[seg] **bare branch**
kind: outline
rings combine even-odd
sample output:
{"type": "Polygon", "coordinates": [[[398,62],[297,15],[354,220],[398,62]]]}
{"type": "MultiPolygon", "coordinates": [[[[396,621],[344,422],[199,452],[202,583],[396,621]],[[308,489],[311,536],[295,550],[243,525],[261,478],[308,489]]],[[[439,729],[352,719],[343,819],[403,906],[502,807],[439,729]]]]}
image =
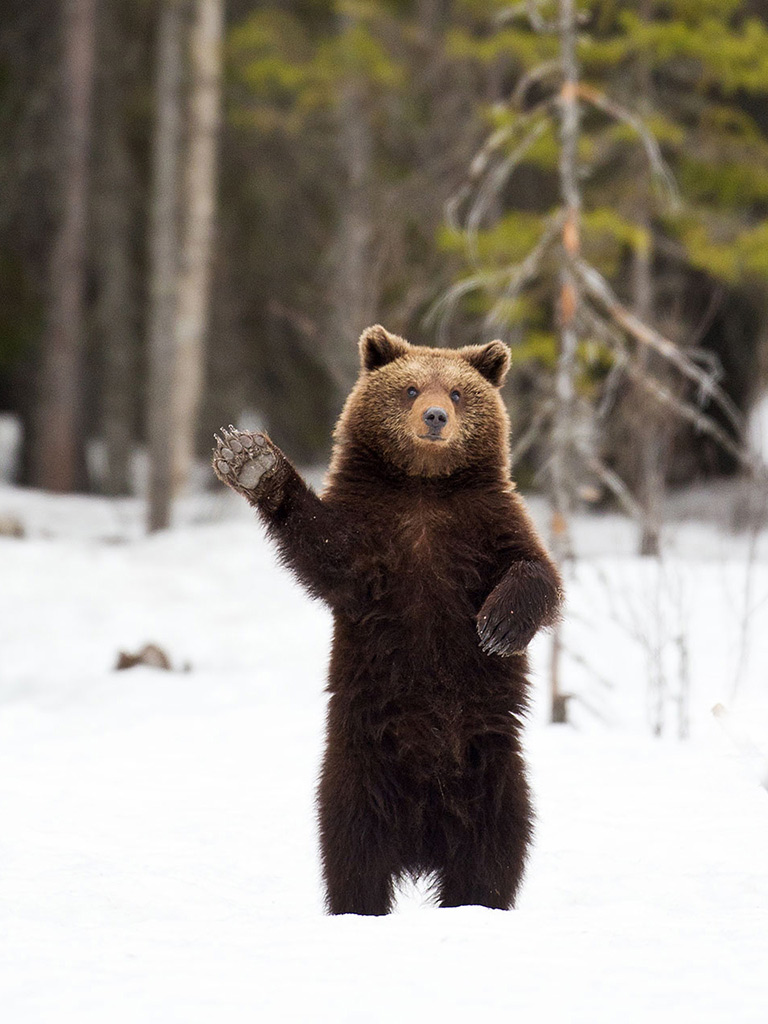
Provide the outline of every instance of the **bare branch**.
{"type": "Polygon", "coordinates": [[[615,351],[614,363],[606,377],[601,398],[596,411],[596,421],[603,421],[609,414],[614,406],[628,356],[624,351],[615,351]]]}
{"type": "Polygon", "coordinates": [[[542,15],[539,9],[538,0],[527,0],[526,5],[527,13],[530,24],[535,31],[543,34],[550,33],[558,32],[558,24],[547,22],[542,15]]]}
{"type": "Polygon", "coordinates": [[[673,365],[687,378],[699,386],[703,396],[708,396],[723,412],[740,437],[743,433],[743,422],[740,412],[729,397],[712,377],[699,368],[689,356],[668,339],[641,321],[620,302],[603,276],[594,268],[580,259],[574,259],[573,265],[587,292],[605,309],[616,324],[642,344],[657,352],[673,365]]]}
{"type": "Polygon", "coordinates": [[[582,303],[579,312],[579,327],[582,335],[594,331],[610,345],[613,356],[613,364],[606,378],[601,399],[596,411],[596,419],[600,421],[606,417],[614,404],[617,392],[629,358],[624,336],[618,329],[607,323],[586,303],[582,303]]]}
{"type": "MultiPolygon", "coordinates": [[[[706,334],[714,319],[722,306],[726,293],[724,286],[718,285],[712,292],[707,308],[701,320],[689,341],[689,349],[696,348],[706,334]]],[[[715,353],[710,351],[706,353],[718,368],[720,373],[723,372],[715,353]]],[[[700,350],[700,359],[706,350],[700,350]]]]}
{"type": "Polygon", "coordinates": [[[532,86],[543,81],[556,74],[562,74],[562,61],[558,58],[544,62],[521,76],[510,98],[510,105],[518,107],[522,107],[526,94],[532,86]]]}
{"type": "MultiPolygon", "coordinates": [[[[448,316],[458,301],[466,295],[482,288],[491,288],[496,284],[501,285],[501,283],[509,278],[511,272],[508,268],[494,273],[486,272],[481,272],[464,279],[451,286],[432,306],[425,315],[423,323],[427,326],[433,325],[439,316],[443,318],[448,316]]],[[[513,270],[518,270],[517,266],[513,270]]]]}
{"type": "Polygon", "coordinates": [[[541,404],[527,429],[513,447],[510,454],[510,467],[514,468],[517,463],[529,450],[541,434],[545,422],[554,408],[554,402],[550,400],[541,404]]]}
{"type": "Polygon", "coordinates": [[[532,0],[520,0],[520,2],[515,3],[498,12],[493,19],[493,24],[498,27],[505,25],[523,16],[527,17],[530,22],[529,6],[532,0]]]}
{"type": "Polygon", "coordinates": [[[458,212],[462,202],[471,193],[471,188],[469,184],[464,184],[457,192],[446,201],[445,206],[445,215],[447,223],[453,231],[461,231],[458,212]]]}
{"type": "MultiPolygon", "coordinates": [[[[609,715],[605,712],[601,711],[594,702],[588,699],[581,693],[568,694],[567,696],[578,703],[605,725],[611,725],[609,715]]],[[[563,649],[563,653],[568,656],[567,650],[563,649]]],[[[589,668],[585,663],[584,667],[589,668]]],[[[595,675],[594,671],[592,674],[595,675]]]]}
{"type": "MultiPolygon", "coordinates": [[[[589,663],[585,657],[574,649],[565,644],[562,645],[563,654],[570,659],[576,664],[583,668],[604,688],[608,690],[615,690],[615,682],[596,670],[594,666],[589,663]]],[[[577,699],[582,699],[577,694],[577,699]]]]}
{"type": "Polygon", "coordinates": [[[447,221],[454,230],[461,230],[458,213],[462,203],[471,193],[477,182],[486,172],[491,159],[497,151],[532,121],[536,120],[551,104],[551,100],[547,99],[523,114],[518,115],[513,123],[493,131],[472,159],[467,174],[467,178],[455,194],[447,201],[445,209],[447,221]]]}
{"type": "Polygon", "coordinates": [[[486,326],[498,325],[503,323],[502,311],[508,304],[514,300],[523,288],[527,285],[537,272],[540,263],[550,246],[558,236],[561,230],[564,218],[564,211],[559,210],[545,222],[544,230],[538,242],[522,262],[513,267],[509,282],[502,295],[489,312],[485,320],[486,326]]]}
{"type": "Polygon", "coordinates": [[[477,154],[473,157],[468,170],[468,183],[474,183],[485,171],[491,157],[507,140],[513,136],[519,125],[514,123],[498,129],[490,135],[477,154]]]}
{"type": "Polygon", "coordinates": [[[588,467],[608,488],[614,495],[630,516],[641,522],[645,517],[643,509],[633,496],[624,482],[615,472],[585,447],[580,446],[579,449],[588,467]]]}
{"type": "Polygon", "coordinates": [[[468,214],[466,228],[470,253],[476,259],[476,249],[477,231],[484,215],[506,181],[512,174],[528,151],[549,126],[547,118],[542,118],[532,128],[521,142],[505,160],[486,177],[468,214]]]}
{"type": "Polygon", "coordinates": [[[604,321],[596,312],[585,305],[584,310],[592,326],[610,343],[619,367],[658,402],[673,411],[681,418],[692,424],[699,431],[707,434],[715,440],[745,468],[757,478],[766,478],[766,472],[752,454],[730,436],[712,419],[694,405],[681,399],[672,391],[630,359],[625,347],[625,339],[618,329],[604,321]]]}
{"type": "Polygon", "coordinates": [[[658,143],[654,135],[645,125],[640,117],[618,104],[603,93],[581,83],[579,87],[579,96],[614,119],[627,124],[636,132],[644,146],[652,171],[658,178],[666,190],[670,200],[675,208],[679,208],[680,200],[675,180],[661,153],[658,143]]]}
{"type": "Polygon", "coordinates": [[[735,458],[738,463],[752,471],[757,468],[753,457],[731,437],[710,417],[700,411],[697,407],[678,398],[672,391],[657,380],[644,373],[629,360],[626,365],[626,373],[661,404],[673,410],[679,417],[688,421],[699,431],[712,437],[721,447],[735,458]]]}
{"type": "Polygon", "coordinates": [[[502,300],[511,301],[536,273],[539,264],[549,246],[557,236],[563,221],[563,211],[559,210],[547,220],[541,239],[521,263],[495,272],[480,272],[453,285],[436,301],[424,317],[424,323],[428,326],[434,323],[439,316],[444,320],[448,317],[458,301],[465,295],[482,288],[490,291],[507,283],[502,300]]]}

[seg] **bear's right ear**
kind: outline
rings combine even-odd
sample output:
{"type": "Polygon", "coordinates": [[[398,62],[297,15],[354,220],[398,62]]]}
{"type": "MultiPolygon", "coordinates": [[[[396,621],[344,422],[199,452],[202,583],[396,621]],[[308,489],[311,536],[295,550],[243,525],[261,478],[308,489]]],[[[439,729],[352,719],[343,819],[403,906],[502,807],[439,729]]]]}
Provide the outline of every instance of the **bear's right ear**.
{"type": "Polygon", "coordinates": [[[365,329],[360,338],[359,345],[362,366],[365,371],[371,371],[379,368],[407,354],[411,347],[409,343],[398,336],[390,334],[381,325],[375,325],[365,329]]]}

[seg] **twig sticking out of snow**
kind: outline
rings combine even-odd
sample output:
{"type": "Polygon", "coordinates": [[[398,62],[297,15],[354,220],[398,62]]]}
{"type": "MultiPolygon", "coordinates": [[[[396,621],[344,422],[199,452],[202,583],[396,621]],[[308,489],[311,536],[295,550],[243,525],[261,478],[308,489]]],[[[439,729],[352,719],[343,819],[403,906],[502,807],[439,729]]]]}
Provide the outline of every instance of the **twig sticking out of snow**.
{"type": "Polygon", "coordinates": [[[743,758],[757,767],[760,785],[768,791],[768,756],[744,731],[734,724],[733,719],[728,710],[723,704],[719,703],[712,708],[712,713],[718,721],[726,735],[743,758]]]}

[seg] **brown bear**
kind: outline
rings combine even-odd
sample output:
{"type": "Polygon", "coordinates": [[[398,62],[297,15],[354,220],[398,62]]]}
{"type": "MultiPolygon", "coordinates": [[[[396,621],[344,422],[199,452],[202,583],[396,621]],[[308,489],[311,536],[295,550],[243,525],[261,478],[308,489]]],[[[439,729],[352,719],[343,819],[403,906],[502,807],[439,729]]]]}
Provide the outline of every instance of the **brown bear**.
{"type": "Polygon", "coordinates": [[[531,835],[532,814],[520,741],[521,719],[527,706],[527,647],[537,630],[556,621],[561,601],[561,580],[535,531],[509,476],[508,419],[499,392],[509,366],[509,349],[500,342],[449,350],[415,346],[375,325],[360,337],[361,374],[339,418],[327,486],[320,497],[307,487],[280,449],[264,434],[224,429],[214,454],[215,474],[256,507],[283,560],[311,594],[326,601],[334,615],[328,690],[327,744],[318,792],[321,851],[329,912],[381,915],[391,910],[396,881],[403,876],[430,875],[441,907],[476,904],[492,908],[511,908],[520,883],[531,835]]]}

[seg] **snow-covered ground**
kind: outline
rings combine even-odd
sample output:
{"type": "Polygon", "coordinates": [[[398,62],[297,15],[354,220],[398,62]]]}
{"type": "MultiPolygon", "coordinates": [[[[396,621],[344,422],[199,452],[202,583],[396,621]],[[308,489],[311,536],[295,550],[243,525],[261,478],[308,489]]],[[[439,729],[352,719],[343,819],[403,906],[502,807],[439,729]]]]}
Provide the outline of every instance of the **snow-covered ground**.
{"type": "Polygon", "coordinates": [[[588,555],[570,582],[565,685],[584,698],[570,705],[576,728],[545,725],[546,637],[535,642],[538,695],[527,737],[538,816],[537,838],[518,911],[506,913],[477,908],[435,909],[411,888],[388,919],[328,918],[322,913],[315,841],[313,792],[322,739],[329,618],[279,568],[246,507],[225,494],[193,500],[181,508],[176,531],[144,539],[139,504],[48,496],[0,488],[0,514],[20,520],[26,539],[0,538],[0,1020],[4,1022],[384,1022],[413,1020],[557,1022],[761,1022],[768,1018],[768,793],[761,786],[768,747],[768,545],[721,534],[706,525],[677,525],[662,569],[633,557],[634,530],[616,516],[582,520],[577,544],[588,555]],[[119,650],[135,651],[149,640],[163,645],[180,671],[112,670],[119,650]],[[691,740],[676,740],[680,707],[691,721],[691,740]],[[718,701],[728,707],[727,733],[710,712],[718,701]],[[649,735],[654,719],[662,723],[662,738],[649,735]],[[649,696],[649,671],[659,683],[649,696]]]}

